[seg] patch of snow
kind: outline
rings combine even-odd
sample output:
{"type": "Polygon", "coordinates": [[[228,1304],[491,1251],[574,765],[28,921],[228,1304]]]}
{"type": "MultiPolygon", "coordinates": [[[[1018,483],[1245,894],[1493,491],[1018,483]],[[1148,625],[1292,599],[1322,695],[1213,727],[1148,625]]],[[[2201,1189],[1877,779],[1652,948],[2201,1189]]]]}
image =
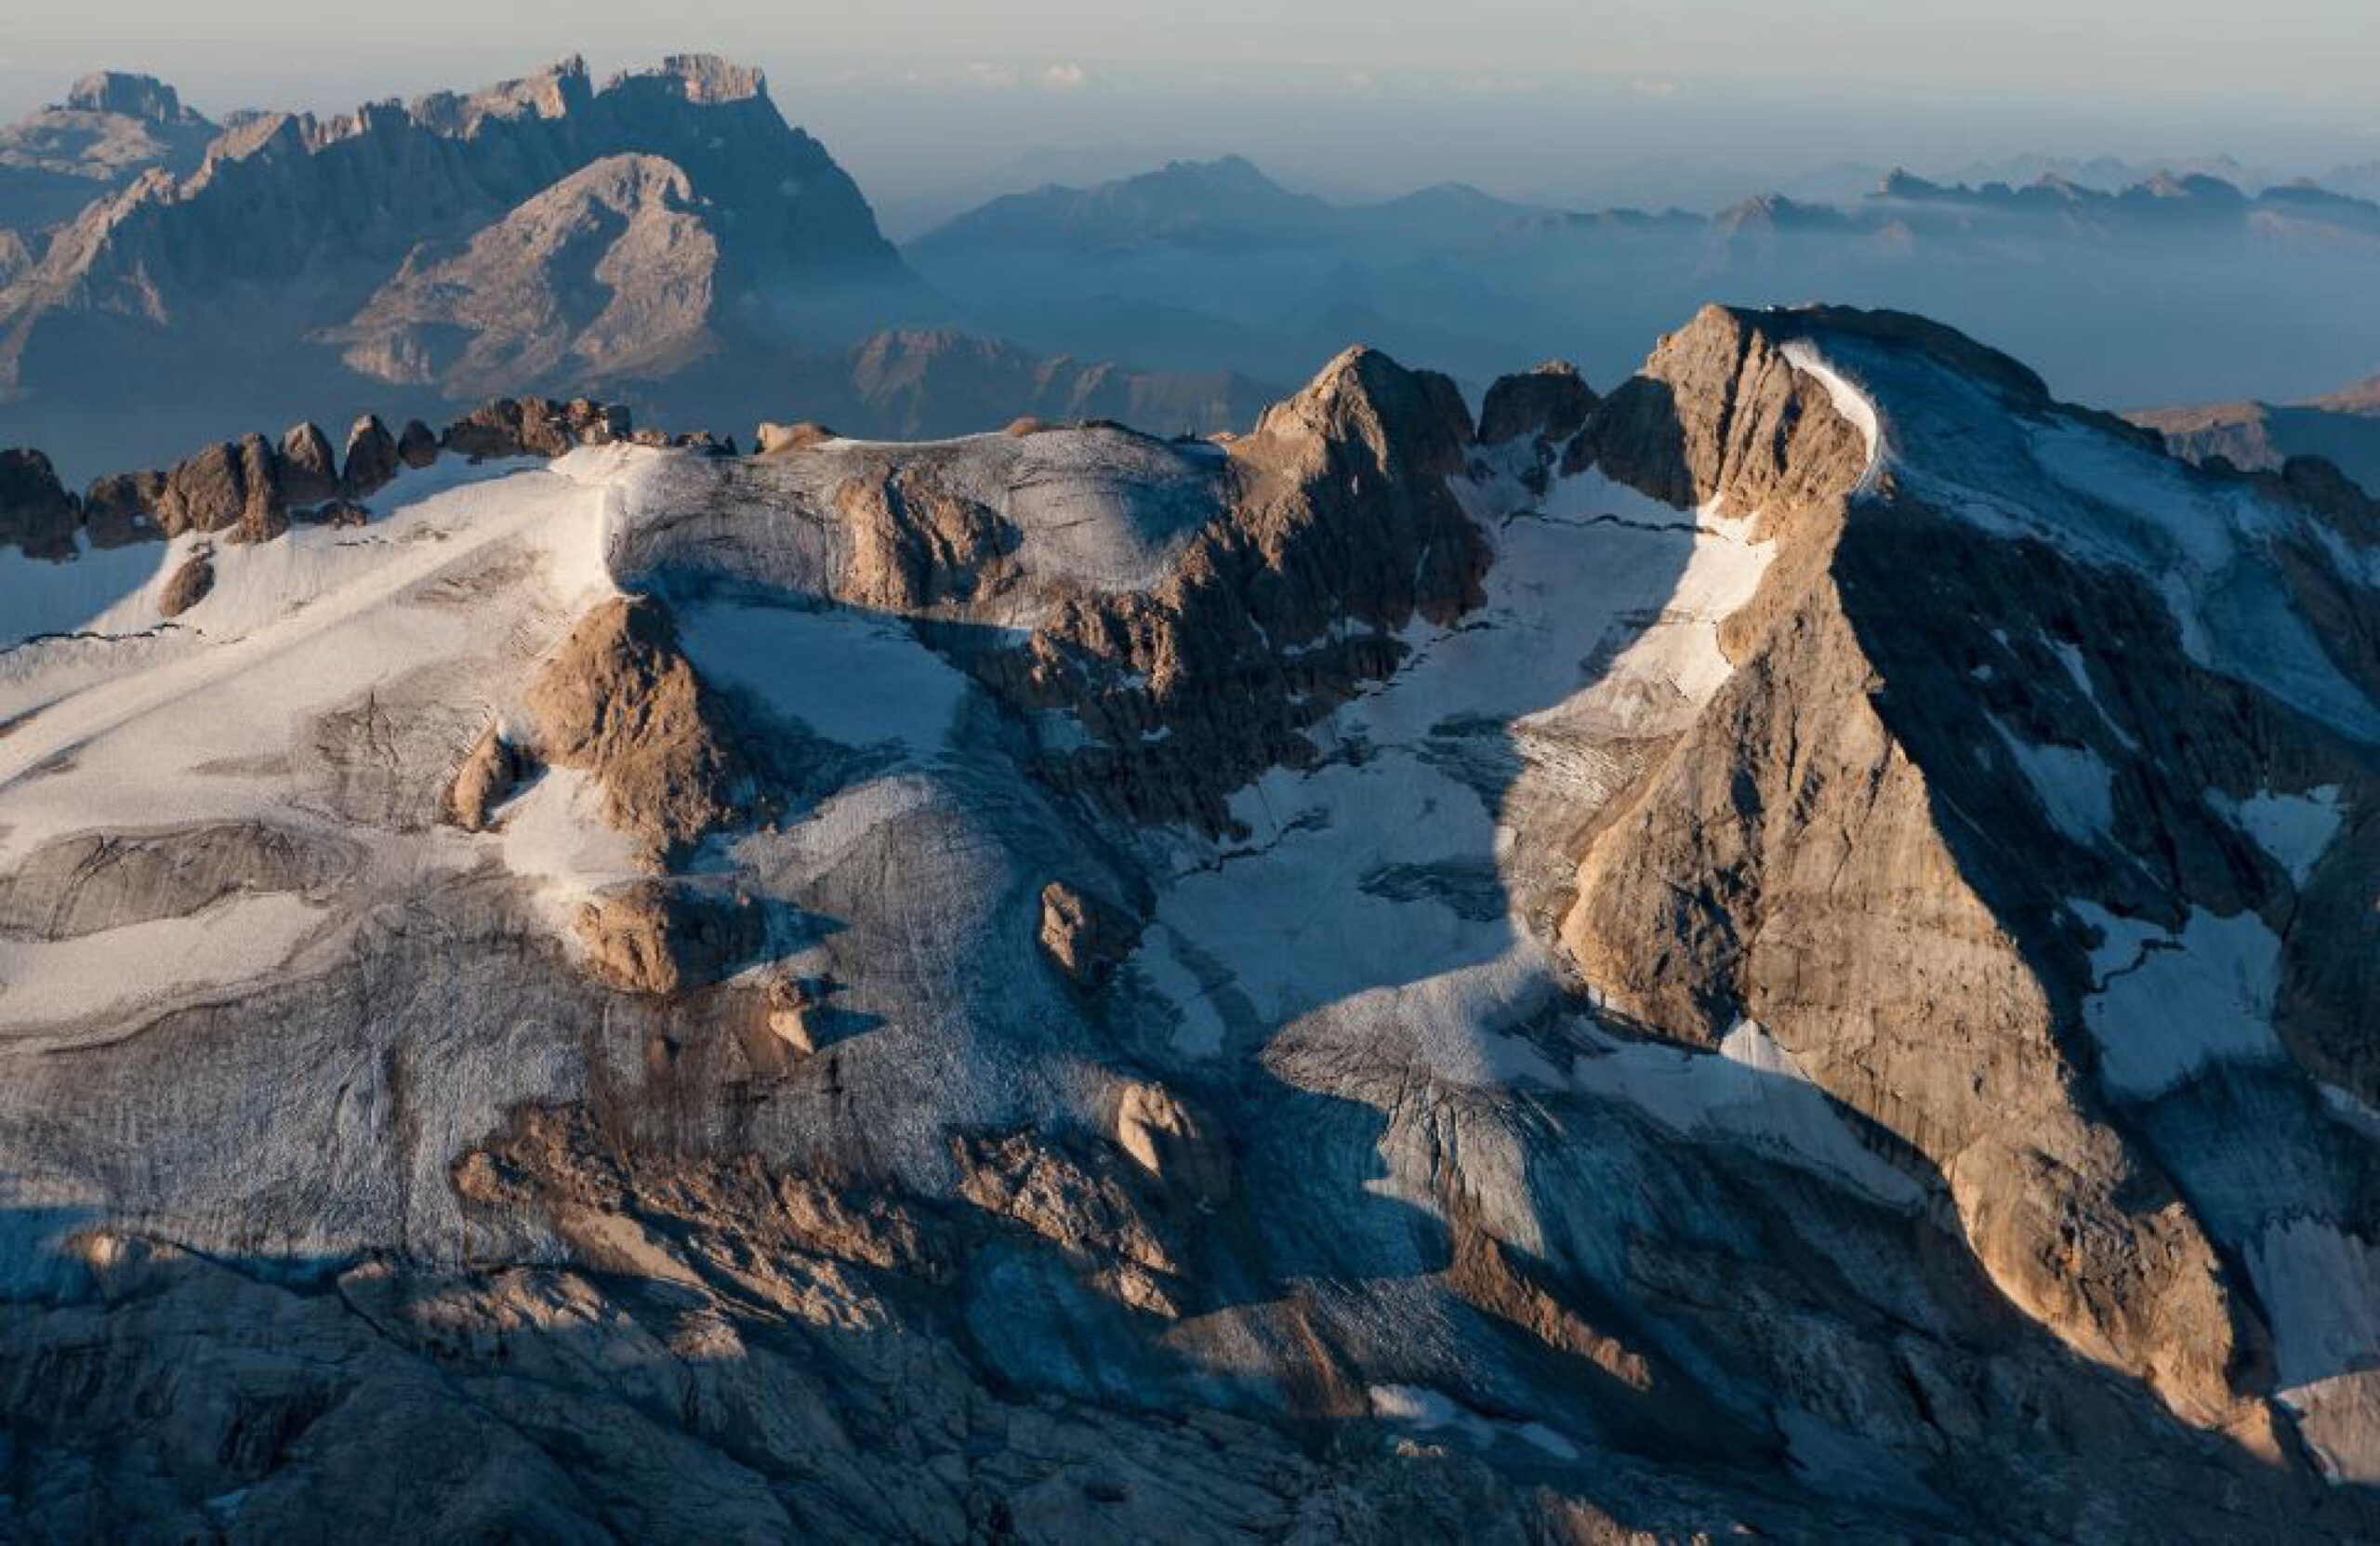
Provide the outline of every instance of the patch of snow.
{"type": "Polygon", "coordinates": [[[2235,803],[2213,794],[2210,799],[2291,875],[2294,882],[2302,887],[2335,837],[2346,814],[2339,802],[2340,789],[2335,786],[2321,786],[2295,795],[2263,791],[2235,803]]]}
{"type": "Polygon", "coordinates": [[[157,1006],[197,989],[219,987],[264,977],[283,965],[324,918],[323,910],[291,893],[271,893],[228,900],[187,917],[149,920],[53,943],[0,938],[0,1023],[12,1037],[41,1026],[157,1006]]]}
{"type": "Polygon", "coordinates": [[[1884,437],[1878,410],[1872,398],[1853,384],[1808,341],[1797,340],[1787,342],[1779,351],[1792,367],[1820,382],[1835,410],[1858,429],[1866,444],[1867,463],[1857,491],[1861,493],[1872,489],[1881,474],[1884,458],[1884,437]]]}
{"type": "Polygon", "coordinates": [[[2090,844],[2109,835],[2113,825],[2112,770],[2093,750],[2028,743],[1993,720],[1994,725],[2054,826],[2077,843],[2090,844]]]}
{"type": "Polygon", "coordinates": [[[577,907],[607,886],[641,876],[633,840],[604,819],[601,788],[583,771],[552,766],[493,813],[497,824],[496,839],[506,867],[532,883],[551,924],[567,938],[577,907]]]}
{"type": "Polygon", "coordinates": [[[1831,1100],[1807,1077],[1791,1052],[1755,1024],[1746,1020],[1724,1037],[1717,1054],[1595,1035],[1602,1050],[1574,1060],[1570,1083],[1586,1093],[1628,1103],[1672,1130],[1690,1136],[1732,1138],[1845,1183],[1877,1199],[1898,1208],[1915,1207],[1923,1194],[1915,1181],[1862,1144],[1831,1100]]]}
{"type": "Polygon", "coordinates": [[[863,747],[896,739],[916,754],[940,748],[970,686],[967,679],[923,645],[901,621],[847,608],[705,603],[684,608],[678,614],[681,644],[698,673],[710,681],[748,692],[774,712],[800,722],[817,734],[847,746],[863,747]]]}
{"type": "Polygon", "coordinates": [[[2380,1246],[2323,1221],[2300,1216],[2274,1220],[2245,1249],[2246,1263],[2272,1328],[2278,1400],[2291,1408],[2326,1475],[2337,1483],[2369,1483],[2380,1479],[2380,1246]]]}
{"type": "Polygon", "coordinates": [[[2178,937],[2143,920],[2120,918],[2089,902],[2069,901],[2069,908],[2104,936],[2091,955],[2097,989],[2083,1005],[2085,1024],[2101,1052],[2100,1080],[2112,1095],[2134,1099],[2154,1097],[2217,1061],[2276,1062],[2286,1056],[2270,1023],[2279,983],[2281,940],[2252,912],[2226,918],[2195,908],[2178,937]]]}

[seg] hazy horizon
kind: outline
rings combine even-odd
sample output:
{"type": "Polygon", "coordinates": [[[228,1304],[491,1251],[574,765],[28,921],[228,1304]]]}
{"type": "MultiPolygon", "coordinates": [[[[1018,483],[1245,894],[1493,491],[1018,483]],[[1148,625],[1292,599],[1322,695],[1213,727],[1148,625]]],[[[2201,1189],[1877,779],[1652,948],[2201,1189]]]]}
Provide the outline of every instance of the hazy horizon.
{"type": "Polygon", "coordinates": [[[2086,16],[2034,0],[2003,7],[1991,24],[1877,0],[1828,0],[1790,18],[1735,2],[1661,7],[1619,0],[1531,17],[1540,7],[1492,0],[1451,20],[1369,32],[1363,7],[1334,0],[1275,20],[1246,0],[1125,21],[1078,0],[1044,0],[987,19],[906,0],[791,26],[747,5],[722,6],[677,25],[598,20],[541,3],[490,20],[448,0],[413,7],[403,24],[336,25],[320,11],[258,0],[210,7],[204,39],[148,6],[108,5],[62,25],[21,27],[0,50],[0,117],[12,118],[59,98],[77,73],[109,67],[159,74],[210,116],[250,106],[341,112],[364,100],[489,84],[578,51],[600,74],[681,51],[715,51],[767,70],[777,103],[853,171],[896,239],[998,193],[1048,180],[1097,180],[1186,156],[1246,153],[1290,185],[1344,198],[1461,179],[1503,196],[1574,205],[1631,204],[1703,208],[1844,166],[1948,170],[2023,156],[2196,161],[2229,155],[2265,178],[2315,177],[2380,156],[2380,113],[2360,81],[2371,20],[2347,4],[2283,0],[2271,22],[2299,43],[2286,57],[2240,57],[2211,5],[2104,4],[2086,16]],[[469,46],[423,40],[469,31],[469,46]]]}

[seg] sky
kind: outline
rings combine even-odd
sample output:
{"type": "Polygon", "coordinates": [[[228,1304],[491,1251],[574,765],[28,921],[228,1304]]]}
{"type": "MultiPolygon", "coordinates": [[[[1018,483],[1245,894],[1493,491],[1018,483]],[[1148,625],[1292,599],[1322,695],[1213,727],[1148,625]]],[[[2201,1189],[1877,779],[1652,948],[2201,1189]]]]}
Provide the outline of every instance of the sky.
{"type": "Polygon", "coordinates": [[[767,69],[778,104],[853,170],[896,236],[1016,186],[1128,174],[1172,156],[1245,152],[1293,185],[1352,197],[1459,178],[1506,195],[1576,205],[1672,203],[1699,208],[1836,167],[1847,177],[1898,164],[1936,172],[2025,154],[2198,159],[2228,154],[2271,175],[2309,175],[2380,157],[2380,0],[871,0],[864,6],[734,0],[600,9],[581,0],[412,0],[367,7],[331,0],[15,0],[0,43],[0,117],[57,99],[72,76],[100,64],[161,73],[206,112],[257,104],[337,112],[369,99],[483,84],[576,50],[602,73],[678,50],[715,50],[767,69]]]}

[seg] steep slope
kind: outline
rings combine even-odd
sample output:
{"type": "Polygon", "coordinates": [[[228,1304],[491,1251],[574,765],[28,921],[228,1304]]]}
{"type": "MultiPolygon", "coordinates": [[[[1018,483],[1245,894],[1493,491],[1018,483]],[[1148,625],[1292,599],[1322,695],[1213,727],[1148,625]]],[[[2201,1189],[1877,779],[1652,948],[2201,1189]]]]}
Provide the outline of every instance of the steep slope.
{"type": "MultiPolygon", "coordinates": [[[[181,103],[174,88],[152,77],[102,71],[77,80],[64,99],[0,129],[0,230],[28,239],[72,218],[92,201],[112,194],[153,168],[178,177],[195,169],[218,127],[181,103]]],[[[0,262],[0,285],[12,276],[0,262]]]]}
{"type": "Polygon", "coordinates": [[[418,249],[352,320],[326,335],[345,346],[344,361],[364,375],[401,384],[434,384],[450,399],[496,395],[521,383],[562,379],[602,381],[642,375],[664,376],[698,359],[708,349],[720,243],[694,205],[694,193],[683,170],[655,156],[619,155],[594,162],[530,199],[498,222],[474,234],[462,253],[442,259],[418,249]]]}
{"type": "Polygon", "coordinates": [[[1606,394],[1556,365],[1498,385],[1483,437],[1448,380],[1356,348],[1237,438],[1171,442],[1101,426],[899,444],[788,433],[753,458],[631,443],[597,409],[492,409],[333,522],[189,524],[107,548],[30,461],[7,469],[24,548],[0,555],[0,593],[49,599],[0,654],[0,1288],[10,1529],[40,1539],[96,1532],[648,1534],[1369,1539],[1771,1535],[1851,1539],[2360,1539],[2377,1529],[2368,1293],[2374,1264],[2372,810],[2380,786],[2379,521],[2298,506],[2288,483],[2200,473],[1956,333],[1897,314],[1710,310],[1606,394]]]}
{"type": "MultiPolygon", "coordinates": [[[[488,390],[586,391],[689,359],[689,335],[708,332],[738,342],[737,386],[753,386],[808,337],[840,342],[900,314],[922,291],[879,232],[860,192],[814,139],[784,123],[757,72],[691,55],[594,86],[576,59],[478,94],[368,105],[349,117],[259,114],[223,135],[187,178],[157,170],[86,210],[0,294],[0,411],[20,436],[81,454],[112,425],[147,420],[183,442],[222,432],[227,411],[249,421],[293,418],[316,403],[384,401],[388,383],[447,385],[465,399],[488,390]],[[603,242],[598,229],[615,221],[629,228],[603,242]]],[[[443,400],[423,392],[391,405],[419,413],[443,400]]]]}

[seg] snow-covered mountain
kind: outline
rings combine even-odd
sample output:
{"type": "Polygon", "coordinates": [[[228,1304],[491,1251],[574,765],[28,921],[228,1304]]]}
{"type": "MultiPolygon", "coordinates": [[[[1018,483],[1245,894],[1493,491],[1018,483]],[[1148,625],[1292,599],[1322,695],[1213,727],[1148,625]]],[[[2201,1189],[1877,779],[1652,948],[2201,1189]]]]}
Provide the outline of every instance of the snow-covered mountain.
{"type": "Polygon", "coordinates": [[[1707,309],[1601,396],[1564,365],[1499,380],[1475,421],[1448,379],[1352,349],[1242,435],[1170,441],[1097,425],[903,443],[771,429],[760,456],[639,441],[596,405],[506,403],[444,431],[257,441],[76,498],[23,456],[1,468],[0,1060],[0,1384],[11,1535],[1026,1539],[2370,1539],[2380,1472],[2380,509],[2319,475],[2204,472],[1953,331],[1893,312],[1707,309]]]}

